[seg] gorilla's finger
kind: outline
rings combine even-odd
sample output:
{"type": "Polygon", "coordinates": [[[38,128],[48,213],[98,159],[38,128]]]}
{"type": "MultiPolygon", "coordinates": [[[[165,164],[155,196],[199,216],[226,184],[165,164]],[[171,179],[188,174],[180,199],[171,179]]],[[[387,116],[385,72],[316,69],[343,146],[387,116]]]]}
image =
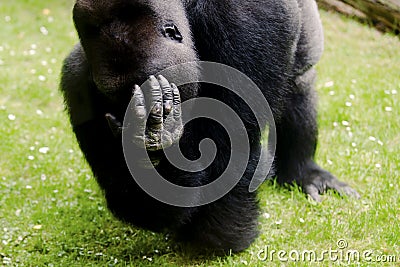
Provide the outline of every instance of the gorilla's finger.
{"type": "Polygon", "coordinates": [[[162,125],[163,119],[163,111],[162,100],[163,102],[161,87],[159,81],[154,77],[156,76],[150,76],[149,81],[150,79],[151,93],[151,97],[150,112],[149,116],[148,123],[149,130],[154,131],[160,130],[162,125]]]}
{"type": "Polygon", "coordinates": [[[176,85],[172,83],[171,85],[173,93],[173,115],[175,119],[175,120],[180,121],[182,120],[181,115],[181,102],[180,93],[176,85]]]}
{"type": "Polygon", "coordinates": [[[134,118],[133,125],[133,138],[134,142],[141,146],[144,144],[144,139],[146,124],[146,116],[147,114],[145,104],[145,100],[144,95],[141,89],[138,85],[135,85],[135,87],[133,97],[133,105],[131,105],[131,109],[133,110],[135,116],[132,117],[134,118]]]}
{"type": "Polygon", "coordinates": [[[345,186],[335,190],[342,196],[346,196],[351,197],[358,199],[361,198],[361,195],[355,190],[349,186],[345,186]]]}
{"type": "Polygon", "coordinates": [[[139,86],[137,85],[135,85],[133,93],[133,102],[134,100],[133,106],[130,107],[134,110],[136,117],[140,119],[141,120],[145,120],[146,114],[145,98],[143,92],[139,86]]]}
{"type": "Polygon", "coordinates": [[[116,117],[109,113],[108,112],[105,116],[107,120],[109,126],[114,136],[117,137],[121,135],[122,131],[122,123],[116,119],[116,117]]]}
{"type": "Polygon", "coordinates": [[[358,199],[361,197],[359,193],[355,190],[349,186],[345,183],[340,181],[335,178],[328,183],[327,184],[327,189],[333,190],[337,192],[340,196],[344,196],[353,197],[357,199],[358,199]]]}
{"type": "Polygon", "coordinates": [[[160,75],[158,77],[159,84],[160,84],[163,97],[163,109],[164,107],[163,114],[164,118],[168,116],[172,110],[173,104],[173,95],[171,86],[167,79],[164,76],[160,75]]]}
{"type": "Polygon", "coordinates": [[[308,185],[303,188],[304,192],[305,193],[311,197],[311,198],[317,202],[321,202],[321,200],[318,188],[312,184],[308,185]]]}

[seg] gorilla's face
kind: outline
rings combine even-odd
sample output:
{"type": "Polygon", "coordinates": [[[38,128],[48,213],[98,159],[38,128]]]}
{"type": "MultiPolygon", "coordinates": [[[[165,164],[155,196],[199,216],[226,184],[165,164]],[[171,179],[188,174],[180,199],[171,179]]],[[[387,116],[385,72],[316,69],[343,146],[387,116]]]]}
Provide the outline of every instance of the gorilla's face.
{"type": "MultiPolygon", "coordinates": [[[[197,57],[193,45],[189,24],[180,2],[173,0],[137,0],[133,1],[119,0],[108,1],[86,0],[78,0],[74,6],[73,15],[76,28],[83,48],[90,66],[92,78],[98,89],[110,97],[129,92],[133,89],[135,84],[141,85],[150,75],[154,75],[167,68],[178,64],[196,61],[197,57]],[[175,8],[170,4],[175,2],[175,8]]],[[[173,82],[177,75],[184,75],[194,81],[200,76],[198,70],[190,69],[167,78],[173,82]]],[[[182,100],[190,98],[197,94],[197,89],[193,87],[180,87],[182,100]]]]}
{"type": "Polygon", "coordinates": [[[143,8],[131,6],[124,6],[112,9],[112,14],[92,8],[82,5],[78,2],[74,8],[74,20],[81,42],[90,65],[93,79],[97,87],[106,94],[111,94],[117,90],[120,90],[128,87],[133,88],[133,84],[142,81],[147,77],[147,73],[155,73],[155,69],[149,69],[145,72],[144,66],[149,66],[149,59],[155,56],[150,54],[151,48],[162,35],[157,28],[155,20],[150,11],[143,8]]]}

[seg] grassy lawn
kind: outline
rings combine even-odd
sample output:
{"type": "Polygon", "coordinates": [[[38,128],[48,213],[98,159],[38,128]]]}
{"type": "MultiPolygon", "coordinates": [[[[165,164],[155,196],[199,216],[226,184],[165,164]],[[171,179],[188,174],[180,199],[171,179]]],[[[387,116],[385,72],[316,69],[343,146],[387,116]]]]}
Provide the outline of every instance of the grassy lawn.
{"type": "MultiPolygon", "coordinates": [[[[288,252],[314,250],[320,255],[325,250],[334,249],[344,254],[353,249],[361,254],[361,266],[380,265],[373,261],[390,260],[391,254],[396,256],[397,263],[386,263],[394,266],[400,263],[400,85],[400,39],[388,34],[383,34],[337,15],[322,12],[326,38],[326,50],[318,69],[320,142],[317,155],[318,162],[357,189],[363,195],[360,200],[341,198],[334,194],[325,195],[320,205],[307,200],[297,189],[289,190],[275,186],[272,182],[263,185],[259,195],[262,208],[260,223],[261,235],[249,249],[238,255],[212,259],[192,258],[166,236],[135,229],[114,219],[107,210],[101,193],[76,143],[63,108],[62,98],[58,90],[59,72],[62,61],[77,40],[71,17],[72,0],[45,1],[41,0],[0,1],[0,150],[0,266],[140,266],[144,265],[165,266],[250,266],[296,265],[293,261],[280,262],[276,253],[273,259],[260,260],[266,250],[283,250],[288,252]],[[370,262],[364,261],[362,255],[365,251],[370,262]],[[347,247],[339,250],[338,244],[347,247]]],[[[321,264],[326,266],[338,263],[326,257],[321,264]]],[[[300,265],[315,265],[304,260],[300,265]]]]}

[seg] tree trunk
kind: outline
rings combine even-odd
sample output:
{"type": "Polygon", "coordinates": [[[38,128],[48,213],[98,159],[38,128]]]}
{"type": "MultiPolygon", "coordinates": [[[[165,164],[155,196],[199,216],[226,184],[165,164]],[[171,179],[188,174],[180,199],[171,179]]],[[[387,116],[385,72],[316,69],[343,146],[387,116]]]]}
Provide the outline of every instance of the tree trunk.
{"type": "Polygon", "coordinates": [[[355,17],[362,21],[372,22],[378,29],[386,31],[391,31],[396,33],[400,33],[400,0],[317,0],[320,7],[333,10],[350,16],[355,17]]]}

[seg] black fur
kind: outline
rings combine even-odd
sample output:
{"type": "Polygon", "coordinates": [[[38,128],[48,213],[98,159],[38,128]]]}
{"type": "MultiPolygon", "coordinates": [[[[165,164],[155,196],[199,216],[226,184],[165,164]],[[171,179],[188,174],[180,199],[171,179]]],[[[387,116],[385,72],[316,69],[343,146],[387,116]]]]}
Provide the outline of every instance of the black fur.
{"type": "MultiPolygon", "coordinates": [[[[257,236],[257,216],[259,212],[256,193],[250,193],[248,187],[259,158],[261,130],[252,118],[249,108],[239,99],[225,90],[209,85],[190,85],[179,88],[183,100],[195,97],[210,97],[221,100],[233,108],[243,119],[250,137],[251,153],[246,172],[236,187],[224,197],[214,203],[195,208],[179,208],[161,203],[144,193],[131,177],[124,159],[121,141],[114,126],[122,120],[135,84],[141,84],[150,76],[169,66],[179,63],[200,60],[224,63],[245,73],[261,88],[272,109],[277,125],[278,141],[275,162],[277,179],[282,183],[298,182],[309,195],[318,200],[318,195],[331,188],[343,193],[357,195],[353,190],[314,163],[313,159],[317,141],[317,131],[313,84],[315,77],[313,67],[322,53],[322,30],[314,0],[273,0],[269,1],[251,0],[120,0],[110,1],[78,0],[74,9],[74,19],[81,42],[74,49],[64,63],[61,86],[73,128],[81,148],[99,184],[104,191],[108,206],[115,216],[134,225],[155,231],[170,230],[180,238],[210,249],[228,251],[240,251],[248,247],[257,236]]],[[[210,167],[198,173],[187,173],[172,167],[163,157],[156,169],[167,179],[177,184],[188,186],[203,185],[215,179],[225,168],[231,154],[228,137],[220,125],[205,119],[199,119],[187,125],[180,140],[181,149],[188,158],[194,159],[199,156],[198,142],[204,138],[212,138],[218,147],[217,158],[210,167]]],[[[178,74],[198,77],[198,71],[178,74]]]]}

